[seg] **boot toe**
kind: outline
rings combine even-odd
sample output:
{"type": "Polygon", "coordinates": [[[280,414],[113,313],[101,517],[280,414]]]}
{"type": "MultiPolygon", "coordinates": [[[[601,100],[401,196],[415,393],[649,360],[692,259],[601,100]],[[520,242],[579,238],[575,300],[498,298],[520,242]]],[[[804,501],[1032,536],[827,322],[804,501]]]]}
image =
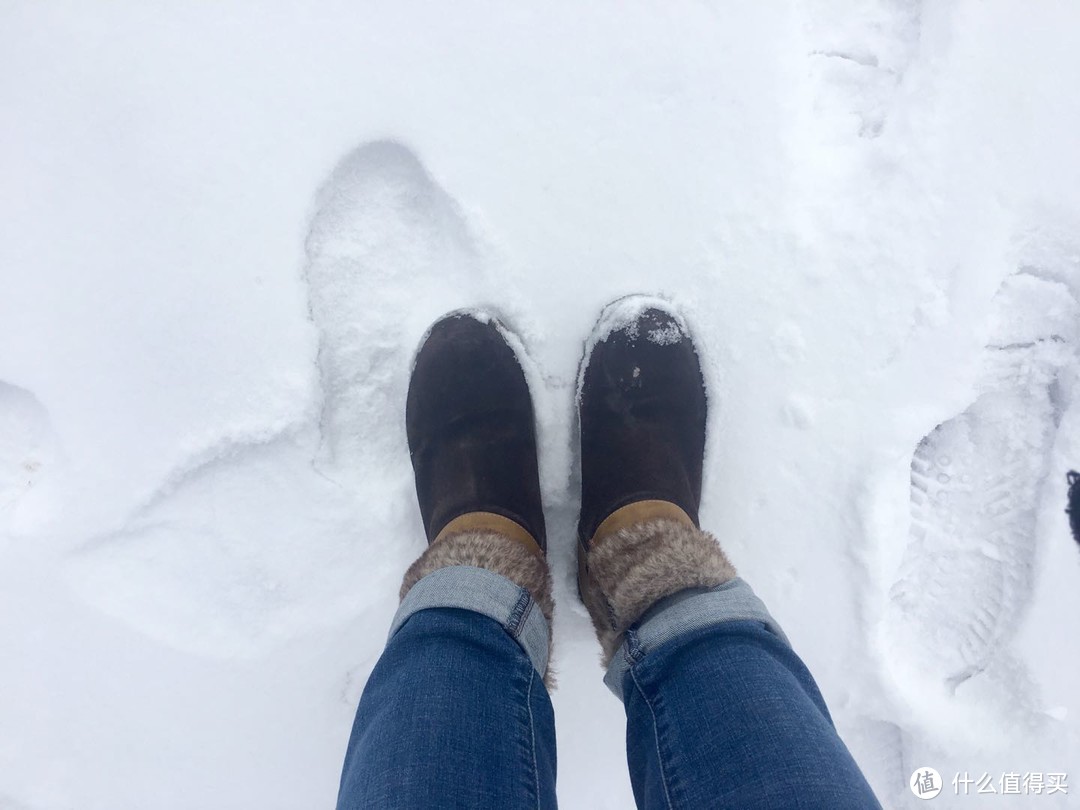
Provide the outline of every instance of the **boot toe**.
{"type": "Polygon", "coordinates": [[[407,401],[406,416],[411,440],[433,424],[449,424],[464,420],[473,420],[480,414],[494,410],[527,411],[531,414],[531,401],[524,375],[516,356],[501,334],[496,321],[479,319],[471,314],[454,314],[439,321],[430,330],[416,358],[407,401]]]}

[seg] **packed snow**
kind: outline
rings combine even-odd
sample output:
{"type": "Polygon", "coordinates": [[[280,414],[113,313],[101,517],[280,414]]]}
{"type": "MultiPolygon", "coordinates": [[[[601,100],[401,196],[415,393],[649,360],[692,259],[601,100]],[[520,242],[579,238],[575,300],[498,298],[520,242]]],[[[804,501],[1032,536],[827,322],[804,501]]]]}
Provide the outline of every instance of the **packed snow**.
{"type": "Polygon", "coordinates": [[[959,0],[494,4],[478,2],[9,3],[0,12],[0,269],[0,809],[105,810],[331,807],[356,703],[384,642],[403,571],[425,546],[404,438],[404,402],[412,353],[433,319],[457,307],[487,307],[514,328],[530,358],[557,603],[554,654],[561,804],[572,809],[632,807],[621,707],[602,685],[598,648],[574,584],[577,495],[573,396],[584,343],[606,303],[633,292],[661,296],[679,309],[702,349],[711,405],[703,521],[773,612],[817,679],[840,731],[886,807],[922,806],[909,785],[917,768],[941,773],[943,806],[1080,807],[1080,555],[1064,516],[1066,470],[1080,466],[1080,58],[1076,4],[959,0]]]}

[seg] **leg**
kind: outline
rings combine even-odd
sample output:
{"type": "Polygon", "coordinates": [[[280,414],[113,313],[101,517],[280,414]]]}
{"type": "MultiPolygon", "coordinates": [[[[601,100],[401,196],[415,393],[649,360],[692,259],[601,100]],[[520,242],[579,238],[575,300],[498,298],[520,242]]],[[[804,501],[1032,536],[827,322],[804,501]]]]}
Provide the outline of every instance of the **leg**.
{"type": "Polygon", "coordinates": [[[877,802],[836,731],[814,681],[760,601],[736,573],[714,538],[698,527],[708,404],[699,359],[685,322],[663,302],[641,298],[619,301],[604,311],[583,366],[578,402],[581,431],[582,506],[579,527],[579,587],[609,664],[605,681],[626,707],[628,760],[636,798],[641,808],[737,807],[878,807],[877,802]]]}
{"type": "MultiPolygon", "coordinates": [[[[456,608],[422,609],[401,623],[373,671],[362,696],[345,759],[338,802],[339,810],[443,808],[555,808],[555,726],[550,700],[540,672],[505,624],[479,613],[456,608]]],[[[443,571],[470,573],[475,569],[449,569],[443,571]]]]}
{"type": "Polygon", "coordinates": [[[729,807],[734,808],[871,808],[880,806],[836,731],[813,678],[765,613],[755,619],[724,620],[724,614],[747,615],[746,604],[754,598],[746,584],[738,578],[714,590],[685,591],[652,610],[636,628],[629,631],[606,680],[624,700],[627,716],[627,753],[635,796],[641,808],[729,807]]]}
{"type": "Polygon", "coordinates": [[[365,688],[357,713],[341,779],[338,808],[554,808],[556,759],[553,714],[544,679],[547,673],[553,608],[538,476],[532,403],[520,361],[506,339],[505,327],[490,317],[454,314],[434,324],[417,356],[408,393],[406,425],[421,515],[430,546],[406,573],[389,641],[365,688]]]}

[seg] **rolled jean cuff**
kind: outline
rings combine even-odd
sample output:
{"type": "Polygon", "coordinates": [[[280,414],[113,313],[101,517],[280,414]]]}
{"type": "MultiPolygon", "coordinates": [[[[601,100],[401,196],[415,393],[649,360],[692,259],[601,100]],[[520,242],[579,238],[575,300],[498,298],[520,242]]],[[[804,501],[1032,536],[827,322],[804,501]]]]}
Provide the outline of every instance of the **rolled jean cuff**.
{"type": "Polygon", "coordinates": [[[685,590],[661,600],[648,610],[642,618],[626,632],[624,641],[612,659],[603,681],[620,700],[624,700],[623,681],[628,670],[642,660],[648,653],[667,642],[694,631],[729,621],[757,621],[790,647],[788,639],[762,602],[744,580],[738,577],[711,589],[699,588],[685,590]]]}
{"type": "Polygon", "coordinates": [[[420,579],[407,593],[394,617],[389,634],[390,639],[415,612],[437,608],[453,608],[473,611],[496,621],[522,648],[541,677],[546,673],[549,655],[549,625],[541,610],[528,591],[503,576],[481,568],[469,566],[451,566],[436,570],[420,579]]]}

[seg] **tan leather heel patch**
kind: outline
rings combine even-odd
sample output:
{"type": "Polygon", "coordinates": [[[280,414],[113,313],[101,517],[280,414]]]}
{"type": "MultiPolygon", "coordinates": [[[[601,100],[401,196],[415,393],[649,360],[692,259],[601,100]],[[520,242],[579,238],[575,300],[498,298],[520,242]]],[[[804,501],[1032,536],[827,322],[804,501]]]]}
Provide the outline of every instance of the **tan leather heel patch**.
{"type": "Polygon", "coordinates": [[[659,519],[673,520],[694,527],[693,522],[687,513],[674,503],[661,500],[646,500],[629,504],[615,511],[600,524],[590,541],[589,548],[594,548],[595,544],[625,528],[644,522],[659,519]]]}
{"type": "Polygon", "coordinates": [[[449,535],[465,532],[493,532],[504,536],[522,546],[535,555],[544,560],[545,554],[531,534],[522,526],[513,520],[494,513],[478,511],[464,514],[452,520],[443,528],[432,542],[433,545],[449,535]]]}

